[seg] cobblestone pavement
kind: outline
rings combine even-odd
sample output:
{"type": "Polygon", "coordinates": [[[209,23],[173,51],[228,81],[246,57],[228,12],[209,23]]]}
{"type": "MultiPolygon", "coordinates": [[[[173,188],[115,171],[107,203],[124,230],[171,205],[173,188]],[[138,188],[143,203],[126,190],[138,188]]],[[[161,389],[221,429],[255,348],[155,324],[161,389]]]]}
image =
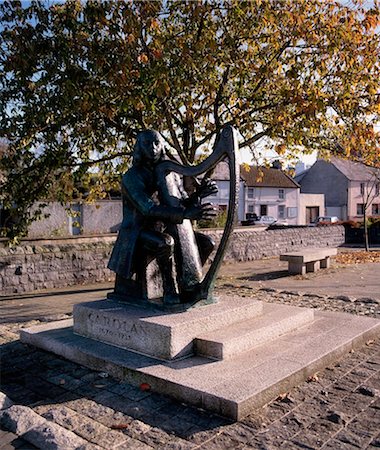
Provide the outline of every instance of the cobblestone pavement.
{"type": "MultiPolygon", "coordinates": [[[[105,372],[97,372],[67,361],[55,355],[21,344],[18,335],[19,329],[46,321],[63,319],[69,317],[74,297],[69,299],[66,306],[62,303],[35,301],[38,308],[34,309],[32,303],[28,304],[27,315],[21,310],[27,299],[0,302],[4,317],[0,326],[1,390],[7,397],[0,394],[0,407],[6,408],[0,415],[0,449],[95,449],[171,449],[175,450],[198,449],[212,450],[217,449],[371,449],[380,448],[380,340],[370,341],[335,364],[316,374],[308,380],[236,424],[202,410],[187,406],[164,396],[113,379],[105,372]],[[15,404],[11,407],[8,398],[15,404]]],[[[307,293],[286,289],[275,289],[269,285],[252,283],[236,269],[219,278],[217,290],[270,302],[278,302],[300,306],[339,311],[380,318],[380,307],[378,299],[371,296],[353,296],[349,289],[331,296],[317,290],[307,293]]],[[[104,295],[104,288],[98,294],[104,295]]]]}

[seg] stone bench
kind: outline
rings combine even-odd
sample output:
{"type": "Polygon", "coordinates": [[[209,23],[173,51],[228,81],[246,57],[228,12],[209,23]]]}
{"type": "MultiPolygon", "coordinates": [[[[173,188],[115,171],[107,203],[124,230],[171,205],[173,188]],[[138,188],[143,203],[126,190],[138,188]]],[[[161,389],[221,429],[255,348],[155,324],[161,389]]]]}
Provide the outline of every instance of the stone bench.
{"type": "Polygon", "coordinates": [[[280,255],[280,261],[288,261],[288,267],[289,273],[294,274],[301,274],[303,275],[307,272],[314,272],[322,268],[330,268],[330,257],[337,254],[337,248],[310,248],[294,252],[288,253],[280,255]]]}

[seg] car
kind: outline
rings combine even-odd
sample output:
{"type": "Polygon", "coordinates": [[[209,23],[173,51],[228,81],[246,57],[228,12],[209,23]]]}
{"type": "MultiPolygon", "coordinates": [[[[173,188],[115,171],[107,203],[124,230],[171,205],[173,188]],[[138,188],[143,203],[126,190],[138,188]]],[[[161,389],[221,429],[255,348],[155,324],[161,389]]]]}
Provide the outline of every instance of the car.
{"type": "Polygon", "coordinates": [[[258,219],[254,221],[254,225],[261,225],[268,226],[278,221],[277,220],[277,219],[272,216],[264,215],[259,217],[258,218],[258,219]]]}
{"type": "Polygon", "coordinates": [[[257,214],[253,213],[247,213],[246,216],[246,220],[241,221],[241,225],[244,226],[249,226],[254,225],[254,222],[259,219],[258,218],[257,214]]]}
{"type": "Polygon", "coordinates": [[[339,222],[339,218],[336,216],[319,216],[309,225],[312,226],[317,226],[321,224],[331,224],[339,222]]]}

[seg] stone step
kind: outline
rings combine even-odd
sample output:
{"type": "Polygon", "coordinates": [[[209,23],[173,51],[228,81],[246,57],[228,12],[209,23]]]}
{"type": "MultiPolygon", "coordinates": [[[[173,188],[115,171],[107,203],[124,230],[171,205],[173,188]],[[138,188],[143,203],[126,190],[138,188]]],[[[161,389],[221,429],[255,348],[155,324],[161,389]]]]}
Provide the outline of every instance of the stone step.
{"type": "Polygon", "coordinates": [[[227,327],[232,324],[250,318],[261,316],[263,309],[262,303],[253,299],[234,296],[225,297],[221,296],[218,302],[210,305],[193,308],[181,313],[171,313],[150,310],[131,305],[110,300],[106,300],[76,304],[73,311],[74,323],[74,333],[89,338],[156,358],[162,360],[171,360],[184,358],[193,354],[194,340],[201,333],[213,331],[221,327],[227,327]]]}
{"type": "MultiPolygon", "coordinates": [[[[171,396],[183,402],[238,420],[295,386],[319,370],[333,363],[347,352],[380,335],[380,320],[347,314],[315,310],[315,319],[309,324],[232,358],[223,360],[213,360],[197,356],[171,361],[162,361],[104,343],[73,334],[72,320],[55,322],[20,330],[22,342],[53,352],[79,364],[98,370],[105,371],[115,377],[138,386],[142,383],[149,383],[152,391],[171,396]]],[[[271,305],[263,304],[264,317],[271,305]]]]}
{"type": "Polygon", "coordinates": [[[310,309],[302,309],[295,307],[280,305],[268,305],[265,314],[259,317],[243,321],[203,334],[195,339],[195,354],[209,358],[219,360],[227,359],[252,349],[257,346],[265,344],[285,334],[296,330],[305,325],[310,323],[314,318],[314,311],[310,309]]]}

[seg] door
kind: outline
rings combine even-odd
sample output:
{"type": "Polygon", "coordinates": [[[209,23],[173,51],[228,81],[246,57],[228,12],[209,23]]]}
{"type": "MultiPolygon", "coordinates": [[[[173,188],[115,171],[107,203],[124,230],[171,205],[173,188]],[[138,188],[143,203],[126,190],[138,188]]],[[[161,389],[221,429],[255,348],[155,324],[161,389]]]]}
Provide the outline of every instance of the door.
{"type": "Polygon", "coordinates": [[[319,215],[319,207],[317,206],[313,206],[315,207],[306,207],[306,224],[310,224],[310,223],[314,222],[319,215]]]}

